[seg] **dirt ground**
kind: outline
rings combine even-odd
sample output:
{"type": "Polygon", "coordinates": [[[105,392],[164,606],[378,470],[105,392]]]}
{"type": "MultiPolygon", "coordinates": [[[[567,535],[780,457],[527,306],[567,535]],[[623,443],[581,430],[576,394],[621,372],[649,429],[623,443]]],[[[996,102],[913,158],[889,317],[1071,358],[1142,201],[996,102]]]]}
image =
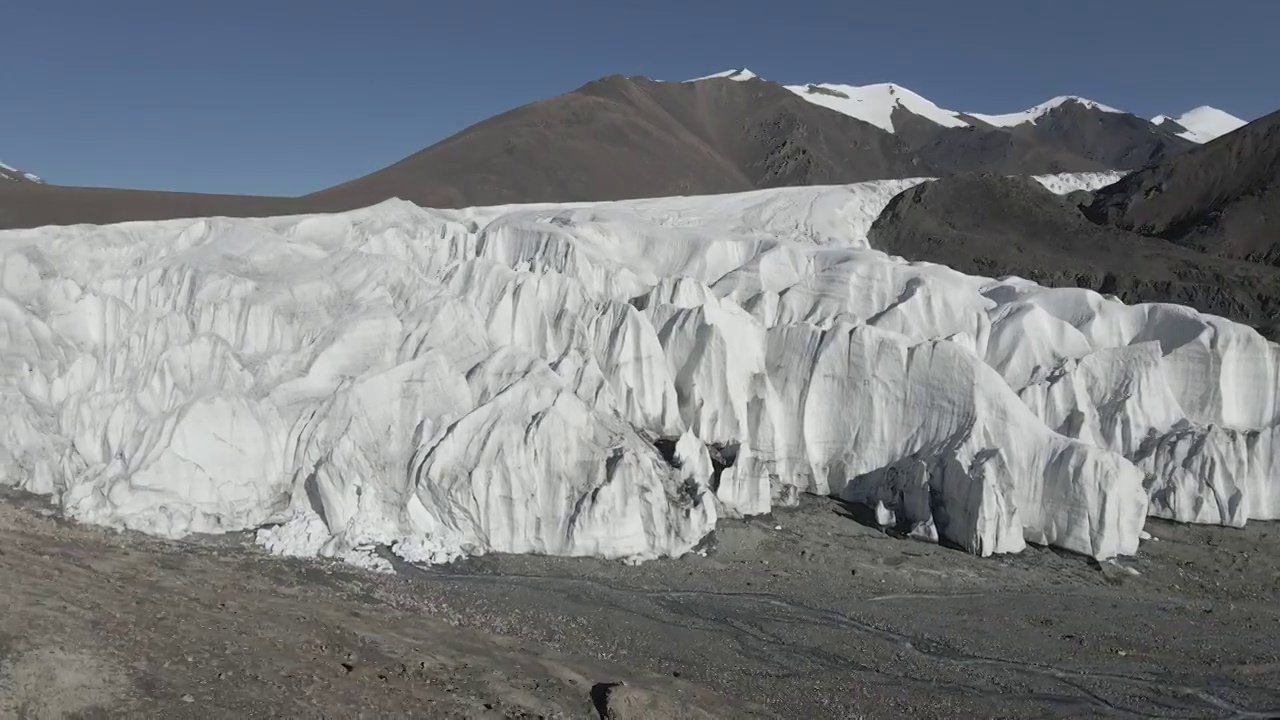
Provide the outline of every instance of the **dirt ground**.
{"type": "Polygon", "coordinates": [[[1115,717],[1280,718],[1280,526],[1259,522],[1243,530],[1148,523],[1153,536],[1137,557],[1104,565],[1044,548],[987,560],[864,527],[833,501],[808,497],[795,509],[744,521],[722,521],[706,555],[634,565],[587,559],[491,556],[435,569],[397,564],[397,575],[377,575],[329,561],[271,558],[242,535],[174,542],[62,522],[39,498],[0,492],[0,717],[408,717],[621,718],[958,718],[1115,717]]]}

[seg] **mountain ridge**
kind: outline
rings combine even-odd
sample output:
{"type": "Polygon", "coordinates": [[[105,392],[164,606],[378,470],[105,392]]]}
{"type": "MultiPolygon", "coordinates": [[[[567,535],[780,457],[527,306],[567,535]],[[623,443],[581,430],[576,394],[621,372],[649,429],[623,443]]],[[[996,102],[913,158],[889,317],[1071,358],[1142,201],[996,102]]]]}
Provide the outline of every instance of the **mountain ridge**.
{"type": "Polygon", "coordinates": [[[341,202],[347,209],[395,195],[426,206],[486,205],[519,202],[586,201],[726,192],[791,185],[821,184],[971,172],[1025,175],[1138,168],[1167,159],[1195,145],[1142,119],[1090,100],[1043,103],[1031,121],[999,127],[942,108],[893,83],[870,86],[864,97],[850,97],[851,86],[782,86],[741,67],[690,81],[668,82],[616,75],[593,81],[571,92],[517,108],[478,124],[376,172],[306,197],[323,202],[341,202]],[[864,113],[842,106],[860,103],[870,109],[864,113]]]}
{"type": "Polygon", "coordinates": [[[743,68],[680,83],[617,75],[594,80],[570,92],[518,107],[475,124],[373,173],[296,198],[211,195],[0,183],[0,227],[150,220],[211,214],[237,216],[351,210],[394,197],[440,208],[536,202],[589,201],[722,193],[795,185],[842,184],[871,180],[983,172],[1010,176],[1136,169],[1173,158],[1197,144],[1178,135],[1174,123],[1165,128],[1090,100],[1063,95],[1022,113],[1031,120],[1011,123],[1010,116],[986,115],[1008,125],[998,127],[972,114],[946,110],[900,85],[786,87],[743,68]],[[871,106],[870,111],[837,107],[843,102],[871,106]]]}
{"type": "MultiPolygon", "coordinates": [[[[1071,104],[1106,113],[1140,116],[1079,95],[1059,95],[1024,110],[1007,113],[992,113],[950,110],[942,107],[920,94],[894,82],[884,82],[861,85],[823,82],[788,85],[783,86],[806,100],[872,123],[889,132],[894,132],[892,125],[882,119],[892,112],[894,104],[948,127],[978,126],[1011,127],[1032,123],[1061,106],[1071,104]],[[859,112],[858,105],[864,105],[865,114],[859,112]]],[[[1203,105],[1175,117],[1160,114],[1147,121],[1157,126],[1171,122],[1179,128],[1170,128],[1192,142],[1202,144],[1244,125],[1246,121],[1218,108],[1203,105]]],[[[720,79],[741,81],[765,79],[746,68],[720,72],[686,81],[693,82],[720,79]]]]}

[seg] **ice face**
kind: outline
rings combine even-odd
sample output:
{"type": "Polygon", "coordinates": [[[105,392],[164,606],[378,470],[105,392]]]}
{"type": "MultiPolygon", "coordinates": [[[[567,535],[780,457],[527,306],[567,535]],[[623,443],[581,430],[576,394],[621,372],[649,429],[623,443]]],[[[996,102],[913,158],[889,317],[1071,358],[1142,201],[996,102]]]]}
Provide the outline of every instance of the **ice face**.
{"type": "MultiPolygon", "coordinates": [[[[1016,552],[1032,541],[1103,558],[1135,551],[1146,515],[1237,525],[1251,518],[1280,518],[1276,471],[1280,354],[1249,328],[1167,304],[1130,307],[1083,289],[1045,289],[1015,278],[993,280],[893,258],[866,247],[865,230],[886,202],[916,180],[611,203],[430,210],[397,201],[338,215],[236,220],[218,218],[8,231],[0,240],[0,482],[53,496],[71,518],[168,536],[260,528],[259,541],[276,552],[336,556],[378,565],[362,548],[380,544],[415,562],[497,551],[642,559],[688,553],[724,515],[760,514],[805,492],[833,494],[877,508],[883,522],[983,554],[1016,552]]],[[[1099,176],[1040,178],[1059,193],[1107,181],[1099,176]]]]}

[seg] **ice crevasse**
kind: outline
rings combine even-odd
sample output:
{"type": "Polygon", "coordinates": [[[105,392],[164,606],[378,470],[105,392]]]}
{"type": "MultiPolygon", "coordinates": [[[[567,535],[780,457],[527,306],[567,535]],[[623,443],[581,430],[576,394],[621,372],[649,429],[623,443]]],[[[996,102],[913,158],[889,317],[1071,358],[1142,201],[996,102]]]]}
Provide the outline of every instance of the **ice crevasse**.
{"type": "MultiPolygon", "coordinates": [[[[170,536],[260,528],[258,540],[279,553],[335,556],[378,565],[366,548],[383,545],[410,561],[436,562],[489,551],[644,559],[691,551],[723,516],[761,514],[806,492],[832,494],[874,507],[883,523],[987,555],[1044,543],[1101,558],[1135,552],[1146,516],[1231,525],[1279,516],[1280,352],[1249,328],[1174,305],[1128,305],[1083,289],[1046,289],[1013,277],[997,281],[891,257],[866,246],[866,229],[891,197],[919,179],[624,202],[431,210],[395,200],[350,213],[261,219],[202,219],[0,232],[0,482],[53,497],[72,519],[170,536]]],[[[1105,184],[1111,176],[1041,177],[1055,192],[1105,184]]]]}

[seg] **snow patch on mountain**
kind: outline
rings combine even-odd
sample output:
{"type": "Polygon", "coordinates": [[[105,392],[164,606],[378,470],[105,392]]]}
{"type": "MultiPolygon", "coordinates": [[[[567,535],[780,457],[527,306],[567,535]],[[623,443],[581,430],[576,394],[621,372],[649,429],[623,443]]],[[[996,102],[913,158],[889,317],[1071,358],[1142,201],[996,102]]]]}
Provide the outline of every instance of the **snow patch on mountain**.
{"type": "Polygon", "coordinates": [[[25,172],[4,163],[0,161],[0,180],[17,181],[26,181],[40,183],[44,182],[41,178],[31,173],[25,172]]]}
{"type": "MultiPolygon", "coordinates": [[[[1035,122],[1046,114],[1067,103],[1077,103],[1087,108],[1109,113],[1125,112],[1098,102],[1077,96],[1061,96],[1019,112],[1004,114],[963,113],[941,107],[917,93],[894,83],[881,83],[862,86],[828,83],[797,85],[784,85],[784,87],[807,101],[864,121],[891,133],[896,131],[891,117],[898,107],[945,127],[967,127],[983,125],[1002,127],[1011,127],[1035,122]]],[[[688,81],[693,82],[715,78],[752,79],[759,77],[747,70],[743,69],[723,72],[688,81]]]]}
{"type": "Polygon", "coordinates": [[[1055,194],[1065,195],[1078,190],[1093,191],[1113,184],[1129,173],[1121,171],[1097,171],[1065,174],[1053,174],[1037,176],[1033,176],[1036,181],[1055,194]]]}
{"type": "Polygon", "coordinates": [[[895,131],[892,119],[893,111],[899,107],[946,127],[964,127],[970,124],[959,118],[955,112],[941,108],[922,96],[910,90],[891,83],[882,83],[863,86],[832,84],[817,84],[784,86],[789,90],[810,102],[867,122],[891,133],[895,131]]]}
{"type": "Polygon", "coordinates": [[[1177,135],[1191,141],[1203,144],[1244,126],[1247,122],[1224,111],[1208,106],[1200,106],[1175,117],[1159,115],[1152,119],[1153,124],[1160,125],[1171,122],[1184,130],[1177,135]]]}
{"type": "MultiPolygon", "coordinates": [[[[881,83],[862,86],[828,83],[783,86],[807,101],[864,121],[891,133],[896,131],[891,117],[896,109],[901,108],[945,127],[993,126],[1006,128],[1037,122],[1041,117],[1066,104],[1073,103],[1091,109],[1114,114],[1129,114],[1124,111],[1096,101],[1077,96],[1059,96],[1022,111],[1003,114],[960,112],[943,108],[917,93],[894,83],[881,83]]],[[[1198,143],[1207,142],[1248,124],[1243,120],[1213,107],[1201,106],[1176,117],[1158,115],[1150,121],[1157,126],[1171,121],[1181,128],[1180,137],[1198,143]]],[[[739,80],[755,79],[759,76],[744,68],[726,71],[686,81],[691,82],[719,78],[739,80]]]]}
{"type": "Polygon", "coordinates": [[[744,81],[758,78],[758,76],[747,68],[742,68],[738,69],[733,69],[689,80],[685,82],[694,82],[713,79],[729,79],[737,81],[744,81]]]}
{"type": "Polygon", "coordinates": [[[1028,109],[1018,112],[1005,114],[993,115],[974,113],[966,113],[970,116],[995,127],[1011,127],[1028,123],[1034,123],[1040,118],[1057,108],[1069,103],[1081,105],[1086,108],[1108,113],[1124,114],[1124,111],[1084,98],[1076,96],[1059,96],[1028,109]]]}
{"type": "MultiPolygon", "coordinates": [[[[1249,328],[1172,305],[1128,306],[1084,289],[1046,289],[1016,278],[993,280],[887,256],[866,246],[865,229],[907,180],[623,202],[433,210],[394,200],[349,213],[260,219],[216,218],[0,231],[0,482],[53,496],[70,518],[168,536],[260,528],[259,541],[279,554],[322,554],[377,566],[367,549],[379,544],[416,563],[492,551],[640,559],[689,552],[723,517],[763,513],[806,492],[829,493],[876,508],[881,521],[985,555],[1020,551],[1030,541],[1103,558],[1136,551],[1146,515],[1237,525],[1253,518],[1279,518],[1280,352],[1249,328]]],[[[1098,175],[1040,180],[1061,192],[1104,181],[1098,175]]]]}

